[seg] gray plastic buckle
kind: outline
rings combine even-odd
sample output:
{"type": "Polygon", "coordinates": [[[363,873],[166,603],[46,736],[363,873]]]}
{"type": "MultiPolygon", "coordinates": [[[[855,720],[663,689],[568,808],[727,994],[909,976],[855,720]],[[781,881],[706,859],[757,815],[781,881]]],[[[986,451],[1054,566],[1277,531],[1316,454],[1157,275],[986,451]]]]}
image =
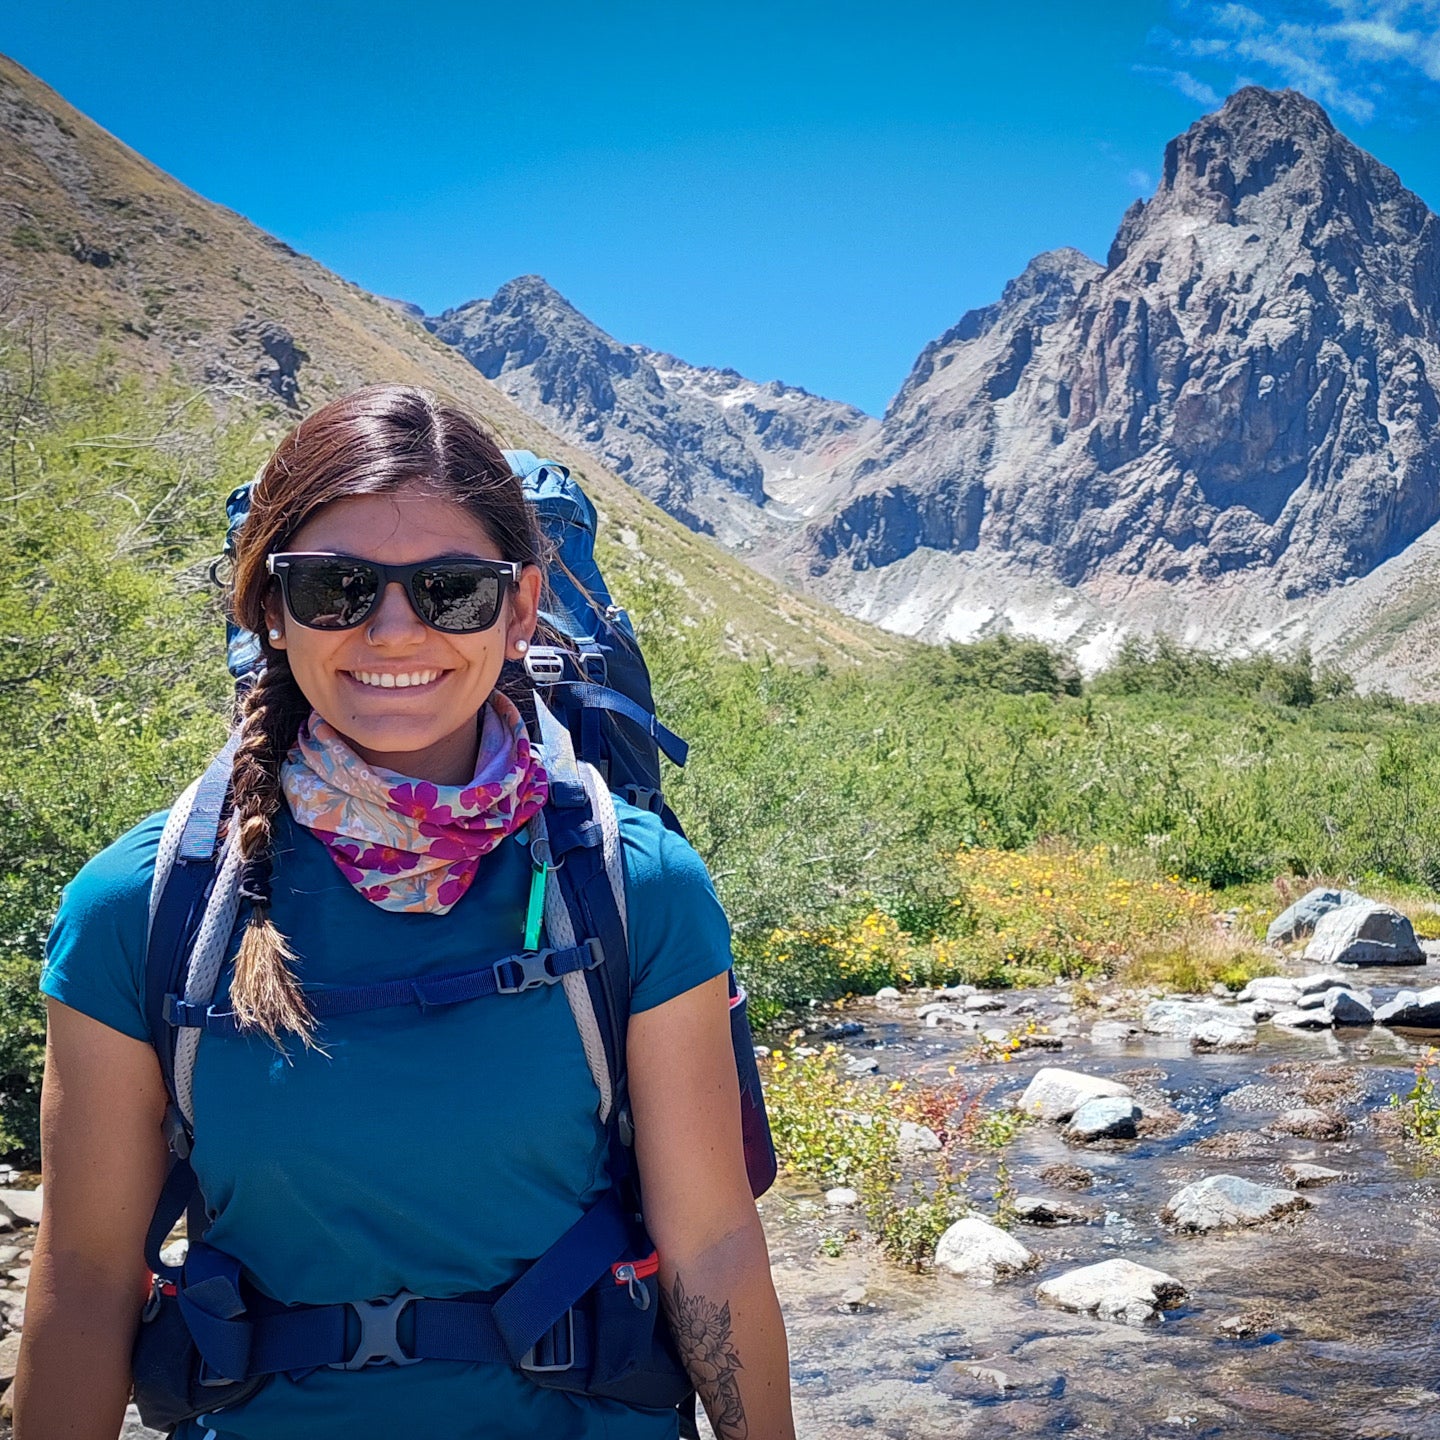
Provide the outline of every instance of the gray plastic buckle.
{"type": "Polygon", "coordinates": [[[525,657],[524,667],[530,679],[538,685],[553,685],[563,681],[565,673],[565,660],[563,652],[552,646],[532,646],[525,657]]]}
{"type": "Polygon", "coordinates": [[[561,1320],[556,1322],[519,1361],[519,1368],[532,1372],[562,1372],[572,1369],[576,1363],[574,1332],[575,1328],[574,1312],[572,1308],[567,1310],[561,1320]]]}
{"type": "Polygon", "coordinates": [[[548,966],[549,958],[555,953],[552,947],[537,951],[520,953],[495,962],[492,968],[496,978],[497,992],[501,994],[515,994],[556,983],[561,978],[550,973],[548,966]],[[518,981],[509,977],[516,969],[521,973],[518,981]]]}
{"type": "Polygon", "coordinates": [[[419,1363],[422,1357],[407,1356],[401,1349],[397,1331],[399,1319],[406,1306],[420,1297],[403,1290],[392,1298],[372,1301],[347,1302],[359,1321],[360,1335],[354,1351],[348,1360],[331,1364],[327,1367],[333,1370],[358,1371],[373,1365],[393,1364],[403,1366],[419,1363]]]}

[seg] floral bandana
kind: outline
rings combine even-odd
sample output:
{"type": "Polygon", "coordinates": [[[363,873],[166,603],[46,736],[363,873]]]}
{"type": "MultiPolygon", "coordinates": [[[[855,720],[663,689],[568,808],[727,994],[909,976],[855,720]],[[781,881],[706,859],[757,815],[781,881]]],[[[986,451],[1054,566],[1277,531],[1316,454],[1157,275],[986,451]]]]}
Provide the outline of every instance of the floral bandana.
{"type": "Polygon", "coordinates": [[[318,714],[312,713],[281,768],[282,788],[297,821],[312,831],[325,845],[339,869],[365,898],[386,910],[446,914],[465,893],[477,871],[479,860],[533,818],[548,798],[548,779],[513,702],[496,692],[484,712],[474,779],[464,786],[434,785],[365,764],[318,714]]]}

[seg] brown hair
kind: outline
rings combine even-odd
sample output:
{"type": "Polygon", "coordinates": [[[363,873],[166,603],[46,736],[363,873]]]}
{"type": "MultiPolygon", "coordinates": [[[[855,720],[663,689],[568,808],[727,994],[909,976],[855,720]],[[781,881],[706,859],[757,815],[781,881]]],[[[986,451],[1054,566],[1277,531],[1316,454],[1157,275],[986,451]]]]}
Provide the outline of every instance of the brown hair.
{"type": "Polygon", "coordinates": [[[270,917],[273,828],[283,802],[279,769],[311,707],[293,678],[285,653],[268,644],[265,604],[273,584],[265,563],[323,506],[345,498],[418,490],[453,502],[475,516],[506,559],[542,565],[542,539],[522,490],[493,437],[474,419],[423,390],[402,385],[376,385],[334,401],[303,420],[281,442],[256,481],[247,518],[238,538],[231,593],[231,611],[237,622],[262,637],[266,665],[241,705],[242,736],[233,767],[231,825],[239,843],[243,865],[241,895],[251,903],[235,966],[230,1002],[242,1027],[259,1029],[277,1041],[286,1030],[312,1044],[314,1024],[292,968],[295,956],[270,917]]]}

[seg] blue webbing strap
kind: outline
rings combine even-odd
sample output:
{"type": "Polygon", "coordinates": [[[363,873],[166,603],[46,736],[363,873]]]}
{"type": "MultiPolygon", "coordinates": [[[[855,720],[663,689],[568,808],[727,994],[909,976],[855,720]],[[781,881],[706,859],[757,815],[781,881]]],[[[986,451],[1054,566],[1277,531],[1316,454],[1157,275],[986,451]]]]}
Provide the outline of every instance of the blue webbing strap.
{"type": "Polygon", "coordinates": [[[178,1283],[181,1277],[180,1268],[164,1264],[159,1253],[198,1187],[189,1159],[172,1155],[170,1167],[156,1204],[145,1240],[144,1251],[145,1260],[153,1273],[172,1283],[178,1283]]]}
{"type": "Polygon", "coordinates": [[[219,828],[231,779],[234,757],[240,742],[241,730],[238,726],[231,734],[220,753],[207,769],[198,786],[177,853],[179,861],[208,861],[214,858],[219,828]]]}
{"type": "Polygon", "coordinates": [[[494,1322],[507,1347],[511,1361],[516,1365],[612,1264],[623,1256],[630,1241],[629,1227],[617,1190],[613,1186],[493,1304],[494,1322]]]}
{"type": "MultiPolygon", "coordinates": [[[[415,1004],[422,1012],[500,994],[514,994],[560,981],[567,974],[599,965],[603,958],[598,941],[562,949],[520,953],[503,959],[481,969],[449,975],[398,980],[367,986],[305,992],[306,1003],[317,1020],[415,1004]]],[[[176,1029],[195,1028],[216,1036],[239,1033],[235,1012],[196,1002],[187,1002],[172,994],[166,997],[164,1019],[176,1029]]]]}
{"type": "Polygon", "coordinates": [[[673,763],[683,767],[688,755],[688,744],[637,702],[621,692],[607,687],[579,682],[563,682],[547,688],[551,694],[571,699],[584,710],[605,710],[622,716],[640,727],[673,763]]]}

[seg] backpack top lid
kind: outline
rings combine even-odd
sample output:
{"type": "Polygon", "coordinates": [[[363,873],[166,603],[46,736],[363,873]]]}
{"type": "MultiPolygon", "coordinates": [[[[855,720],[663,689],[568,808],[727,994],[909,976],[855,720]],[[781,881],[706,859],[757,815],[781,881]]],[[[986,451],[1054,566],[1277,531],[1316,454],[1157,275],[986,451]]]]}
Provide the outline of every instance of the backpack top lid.
{"type": "Polygon", "coordinates": [[[607,627],[616,626],[633,642],[628,619],[615,607],[594,555],[598,516],[592,503],[566,467],[528,451],[504,451],[505,458],[522,481],[525,497],[534,509],[542,531],[555,549],[555,561],[548,573],[551,607],[542,612],[542,618],[554,629],[581,646],[603,642],[607,627]]]}

